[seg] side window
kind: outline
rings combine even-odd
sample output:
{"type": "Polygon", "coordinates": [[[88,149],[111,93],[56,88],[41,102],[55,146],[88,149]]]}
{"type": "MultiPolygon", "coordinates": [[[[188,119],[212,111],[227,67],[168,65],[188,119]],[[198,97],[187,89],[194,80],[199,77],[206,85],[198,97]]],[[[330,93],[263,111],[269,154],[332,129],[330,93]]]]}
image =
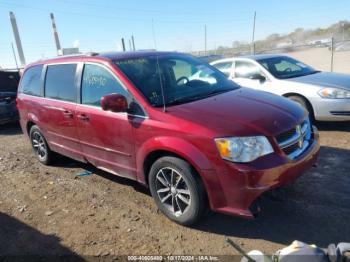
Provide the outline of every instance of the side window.
{"type": "Polygon", "coordinates": [[[43,92],[41,82],[41,77],[43,65],[39,65],[30,68],[26,70],[23,76],[21,81],[20,92],[23,92],[24,94],[42,97],[43,96],[43,92]]]}
{"type": "Polygon", "coordinates": [[[76,64],[61,64],[57,65],[52,65],[48,66],[46,74],[45,87],[45,97],[60,100],[72,102],[76,102],[77,92],[75,82],[76,64]]]}
{"type": "Polygon", "coordinates": [[[257,74],[261,74],[260,70],[257,66],[250,62],[242,61],[236,61],[235,64],[235,77],[238,78],[250,78],[253,76],[257,74]]]}
{"type": "Polygon", "coordinates": [[[123,87],[109,71],[102,67],[97,65],[90,64],[86,64],[84,67],[82,83],[82,104],[90,105],[95,106],[100,106],[100,101],[103,96],[114,93],[118,93],[128,97],[128,93],[123,87]]]}
{"type": "Polygon", "coordinates": [[[222,72],[227,76],[229,77],[231,73],[232,63],[233,62],[221,62],[223,63],[219,63],[212,65],[222,72]]]}

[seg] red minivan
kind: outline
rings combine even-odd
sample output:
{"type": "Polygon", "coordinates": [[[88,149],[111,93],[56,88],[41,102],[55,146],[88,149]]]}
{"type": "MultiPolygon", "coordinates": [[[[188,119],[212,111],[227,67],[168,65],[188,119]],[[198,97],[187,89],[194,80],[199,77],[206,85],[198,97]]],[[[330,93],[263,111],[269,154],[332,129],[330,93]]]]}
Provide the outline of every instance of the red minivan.
{"type": "Polygon", "coordinates": [[[96,54],[62,57],[35,63],[27,66],[20,82],[17,101],[23,132],[28,135],[35,153],[41,163],[49,164],[58,153],[83,162],[88,162],[100,169],[137,181],[149,187],[157,206],[166,216],[180,224],[188,225],[196,222],[208,207],[214,211],[251,218],[259,209],[256,203],[259,196],[266,191],[294,180],[315,163],[319,149],[319,138],[316,128],[311,125],[307,113],[297,104],[279,96],[242,87],[227,79],[225,75],[213,67],[189,55],[173,52],[132,52],[96,54]]]}

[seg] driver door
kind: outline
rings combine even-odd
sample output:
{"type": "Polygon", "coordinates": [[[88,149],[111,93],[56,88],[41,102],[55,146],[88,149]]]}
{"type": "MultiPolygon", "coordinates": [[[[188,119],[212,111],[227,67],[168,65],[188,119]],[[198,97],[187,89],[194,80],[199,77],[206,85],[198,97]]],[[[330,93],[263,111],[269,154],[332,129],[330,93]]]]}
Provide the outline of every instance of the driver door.
{"type": "Polygon", "coordinates": [[[234,66],[234,71],[231,79],[235,82],[242,86],[260,90],[265,91],[269,91],[268,84],[269,81],[267,79],[263,80],[257,79],[252,79],[257,75],[261,75],[265,77],[266,79],[266,77],[259,67],[253,63],[248,61],[244,61],[236,60],[234,66]]]}
{"type": "Polygon", "coordinates": [[[117,93],[128,97],[128,92],[111,70],[102,65],[91,63],[85,63],[81,83],[81,103],[77,105],[77,124],[78,134],[84,156],[87,160],[95,166],[103,170],[128,178],[135,179],[136,175],[133,130],[133,120],[129,118],[128,113],[117,113],[101,110],[100,101],[103,96],[114,93],[117,93]]]}

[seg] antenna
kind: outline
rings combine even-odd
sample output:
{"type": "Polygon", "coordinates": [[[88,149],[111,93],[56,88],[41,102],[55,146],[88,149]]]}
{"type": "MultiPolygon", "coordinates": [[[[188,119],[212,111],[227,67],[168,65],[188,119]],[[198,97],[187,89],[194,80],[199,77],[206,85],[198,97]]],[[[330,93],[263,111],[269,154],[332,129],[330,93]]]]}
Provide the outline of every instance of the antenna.
{"type": "MultiPolygon", "coordinates": [[[[156,53],[157,66],[158,72],[160,83],[161,92],[162,96],[163,106],[163,112],[166,112],[165,96],[164,91],[163,83],[161,74],[160,69],[159,58],[158,53],[156,53]]],[[[152,30],[154,43],[154,47],[156,51],[157,52],[157,46],[155,33],[154,24],[153,18],[152,20],[152,30]]]]}
{"type": "Polygon", "coordinates": [[[21,41],[19,33],[15,16],[13,12],[10,12],[10,19],[12,26],[13,31],[16,44],[18,52],[19,58],[21,65],[21,67],[23,67],[27,64],[26,63],[24,55],[21,41]]]}
{"type": "Polygon", "coordinates": [[[57,52],[58,55],[62,55],[62,51],[59,39],[57,30],[55,22],[54,15],[53,13],[50,13],[50,17],[52,22],[52,25],[54,36],[57,52]]]}

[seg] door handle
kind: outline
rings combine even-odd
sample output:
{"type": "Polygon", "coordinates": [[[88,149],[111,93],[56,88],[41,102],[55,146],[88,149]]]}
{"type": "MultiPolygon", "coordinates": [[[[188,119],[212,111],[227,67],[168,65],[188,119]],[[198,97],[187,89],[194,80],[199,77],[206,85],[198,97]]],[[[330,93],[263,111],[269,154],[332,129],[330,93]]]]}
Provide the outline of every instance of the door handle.
{"type": "Polygon", "coordinates": [[[64,110],[63,113],[63,115],[67,118],[73,118],[73,113],[72,112],[68,110],[64,110]]]}
{"type": "Polygon", "coordinates": [[[89,117],[87,115],[83,114],[78,114],[77,117],[79,120],[84,121],[89,121],[89,117]]]}

